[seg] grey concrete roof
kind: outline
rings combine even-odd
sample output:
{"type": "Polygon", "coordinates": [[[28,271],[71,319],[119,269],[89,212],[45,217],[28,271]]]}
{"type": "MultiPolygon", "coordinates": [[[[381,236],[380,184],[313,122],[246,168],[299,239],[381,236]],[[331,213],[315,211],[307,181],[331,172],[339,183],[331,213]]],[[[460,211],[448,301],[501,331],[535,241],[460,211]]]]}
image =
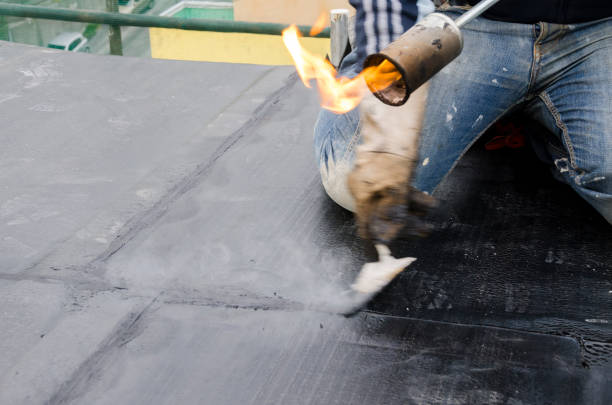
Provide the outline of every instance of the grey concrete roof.
{"type": "MultiPolygon", "coordinates": [[[[0,403],[193,404],[592,403],[609,403],[612,397],[611,278],[606,225],[577,198],[566,198],[565,189],[544,180],[536,187],[505,188],[517,174],[510,169],[481,170],[469,155],[443,188],[449,214],[438,234],[422,242],[406,242],[395,247],[420,259],[370,307],[375,310],[347,320],[327,309],[373,252],[356,237],[352,216],[329,201],[322,189],[312,154],[312,130],[317,114],[317,94],[302,87],[291,68],[164,61],[75,54],[0,42],[0,257],[0,403]],[[581,233],[582,247],[568,233],[550,234],[559,227],[558,215],[581,233]],[[535,247],[513,237],[527,223],[534,227],[535,247]],[[530,211],[530,193],[538,193],[542,211],[530,211]],[[466,187],[466,177],[489,188],[466,187]],[[500,237],[498,214],[505,220],[500,237]]],[[[480,159],[490,165],[499,158],[480,159]]]]}

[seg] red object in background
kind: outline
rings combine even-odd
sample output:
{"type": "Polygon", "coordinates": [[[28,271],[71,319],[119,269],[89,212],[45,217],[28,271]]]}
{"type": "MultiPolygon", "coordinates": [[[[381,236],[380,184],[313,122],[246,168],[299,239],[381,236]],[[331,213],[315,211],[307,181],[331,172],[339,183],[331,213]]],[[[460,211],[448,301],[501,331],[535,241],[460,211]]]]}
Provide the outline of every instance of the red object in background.
{"type": "Polygon", "coordinates": [[[485,150],[497,150],[506,147],[513,149],[523,147],[525,144],[525,137],[522,128],[517,126],[511,122],[499,122],[495,124],[495,132],[500,135],[495,136],[485,144],[485,150]]]}

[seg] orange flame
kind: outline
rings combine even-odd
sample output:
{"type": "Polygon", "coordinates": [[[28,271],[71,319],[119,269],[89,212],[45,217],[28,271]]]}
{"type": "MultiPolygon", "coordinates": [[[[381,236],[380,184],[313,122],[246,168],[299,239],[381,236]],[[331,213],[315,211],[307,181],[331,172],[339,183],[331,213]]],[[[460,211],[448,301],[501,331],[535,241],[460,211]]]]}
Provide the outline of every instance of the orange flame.
{"type": "Polygon", "coordinates": [[[336,78],[337,72],[330,62],[305,50],[301,45],[299,41],[300,34],[296,26],[292,25],[283,31],[282,38],[294,61],[298,74],[306,87],[311,88],[310,81],[315,79],[321,100],[322,107],[336,113],[346,113],[358,106],[367,90],[366,85],[366,80],[371,88],[381,90],[386,88],[401,78],[401,75],[390,62],[386,61],[377,66],[364,69],[357,77],[350,79],[343,77],[336,78]]]}
{"type": "Polygon", "coordinates": [[[324,30],[328,24],[328,13],[324,12],[322,12],[317,19],[311,28],[310,32],[310,36],[315,36],[324,30]]]}

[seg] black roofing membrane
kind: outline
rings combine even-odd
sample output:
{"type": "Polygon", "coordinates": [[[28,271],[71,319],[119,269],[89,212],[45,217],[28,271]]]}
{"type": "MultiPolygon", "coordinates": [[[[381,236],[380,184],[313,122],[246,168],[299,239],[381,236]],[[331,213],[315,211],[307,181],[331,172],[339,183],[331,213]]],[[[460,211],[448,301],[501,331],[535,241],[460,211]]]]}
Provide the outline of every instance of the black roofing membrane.
{"type": "MultiPolygon", "coordinates": [[[[357,238],[353,216],[329,200],[322,188],[312,152],[312,131],[317,114],[317,95],[288,73],[286,82],[268,84],[279,88],[265,99],[242,128],[211,144],[192,177],[131,224],[131,230],[87,266],[70,268],[53,273],[57,280],[88,297],[94,279],[115,287],[103,292],[121,300],[144,300],[149,303],[112,331],[92,356],[83,358],[80,367],[41,402],[55,403],[156,404],[194,403],[212,404],[612,404],[612,237],[609,225],[566,185],[557,182],[528,148],[487,152],[478,142],[436,192],[442,207],[431,217],[437,228],[428,238],[399,240],[391,247],[395,256],[414,256],[418,259],[354,318],[345,318],[330,311],[338,295],[351,283],[363,263],[376,257],[371,245],[357,238]]],[[[201,76],[212,82],[227,80],[227,69],[260,78],[263,68],[204,63],[187,69],[185,63],[127,59],[139,74],[126,70],[122,81],[98,84],[111,94],[114,88],[128,95],[143,72],[178,71],[171,79],[183,83],[201,76]]],[[[102,119],[83,117],[79,127],[46,121],[42,114],[25,116],[20,103],[11,114],[34,126],[53,125],[57,131],[80,131],[82,126],[94,126],[102,119]]],[[[88,65],[111,68],[117,59],[80,55],[52,56],[81,73],[88,65]]],[[[45,59],[51,56],[25,48],[0,46],[0,61],[45,59]]],[[[199,109],[215,107],[217,95],[203,86],[199,109]]],[[[61,84],[75,91],[93,83],[66,79],[61,84]]],[[[145,120],[142,124],[154,135],[167,130],[145,120]]],[[[171,115],[183,107],[169,103],[159,114],[171,115]]],[[[139,84],[137,91],[155,94],[156,86],[139,84]]],[[[66,357],[80,356],[75,348],[63,347],[66,357]]],[[[19,278],[40,271],[35,268],[21,271],[19,278]]],[[[183,128],[179,130],[197,132],[192,123],[183,128]]],[[[66,316],[88,308],[66,310],[66,316]]],[[[67,91],[59,91],[53,96],[60,100],[67,91]]],[[[108,100],[100,95],[100,109],[108,100]]],[[[49,359],[40,366],[53,368],[49,359]]],[[[137,106],[146,112],[146,102],[137,106]]]]}

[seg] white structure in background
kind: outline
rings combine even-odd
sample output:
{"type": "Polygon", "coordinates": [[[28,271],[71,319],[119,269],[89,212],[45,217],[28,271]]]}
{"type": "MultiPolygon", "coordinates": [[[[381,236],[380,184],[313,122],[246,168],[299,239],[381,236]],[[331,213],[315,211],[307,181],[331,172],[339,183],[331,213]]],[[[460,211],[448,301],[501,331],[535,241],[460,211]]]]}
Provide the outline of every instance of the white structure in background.
{"type": "Polygon", "coordinates": [[[151,9],[154,5],[154,0],[118,0],[118,6],[119,12],[127,14],[132,13],[142,13],[151,9]]]}
{"type": "Polygon", "coordinates": [[[118,8],[120,13],[124,13],[127,14],[132,13],[135,3],[134,5],[134,0],[118,0],[118,8]]]}
{"type": "MultiPolygon", "coordinates": [[[[55,37],[64,32],[83,31],[86,25],[82,23],[15,17],[6,17],[8,36],[9,41],[41,46],[45,46],[55,37]]],[[[55,7],[86,10],[96,10],[101,11],[105,10],[105,2],[98,0],[23,0],[16,3],[28,5],[34,5],[44,7],[55,7]]]]}
{"type": "Polygon", "coordinates": [[[160,12],[160,16],[173,16],[178,13],[184,9],[191,8],[206,8],[229,9],[233,9],[233,3],[226,0],[216,1],[192,1],[186,0],[188,1],[181,1],[161,13],[160,12]]]}
{"type": "Polygon", "coordinates": [[[65,32],[60,34],[48,43],[48,47],[50,48],[69,51],[76,52],[80,51],[85,52],[89,52],[89,48],[86,45],[88,41],[81,33],[77,32],[65,32]]]}

